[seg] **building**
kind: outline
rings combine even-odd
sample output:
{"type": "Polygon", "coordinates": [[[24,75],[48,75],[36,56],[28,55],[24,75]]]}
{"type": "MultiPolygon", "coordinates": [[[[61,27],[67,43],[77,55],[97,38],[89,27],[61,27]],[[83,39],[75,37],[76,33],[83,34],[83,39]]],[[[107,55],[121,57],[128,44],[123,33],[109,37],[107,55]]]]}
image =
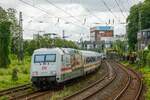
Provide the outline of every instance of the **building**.
{"type": "Polygon", "coordinates": [[[37,34],[33,34],[33,39],[37,39],[42,36],[46,38],[53,39],[60,38],[62,37],[55,33],[44,33],[43,35],[37,34]]]}
{"type": "Polygon", "coordinates": [[[114,30],[112,26],[98,26],[90,28],[90,40],[93,41],[97,41],[95,42],[99,41],[107,39],[105,38],[109,38],[113,37],[114,33],[113,34],[114,31],[112,30],[114,30]]]}
{"type": "Polygon", "coordinates": [[[61,38],[58,34],[54,33],[46,33],[42,35],[45,37],[54,39],[57,38],[61,38]]]}
{"type": "Polygon", "coordinates": [[[39,37],[42,35],[38,34],[33,34],[33,38],[34,40],[39,39],[39,37]]]}
{"type": "Polygon", "coordinates": [[[90,50],[99,51],[103,51],[104,48],[103,43],[104,45],[103,41],[96,42],[88,41],[83,41],[85,42],[81,42],[77,43],[78,46],[83,49],[90,50]]]}
{"type": "Polygon", "coordinates": [[[148,46],[149,44],[150,46],[150,27],[149,29],[145,29],[140,31],[140,32],[137,33],[138,46],[138,50],[142,50],[148,46]]]}
{"type": "Polygon", "coordinates": [[[101,46],[102,49],[103,47],[106,48],[111,48],[112,47],[112,43],[114,38],[113,39],[114,34],[114,30],[112,26],[98,26],[90,28],[90,40],[91,42],[89,44],[91,48],[97,48],[101,46]]]}

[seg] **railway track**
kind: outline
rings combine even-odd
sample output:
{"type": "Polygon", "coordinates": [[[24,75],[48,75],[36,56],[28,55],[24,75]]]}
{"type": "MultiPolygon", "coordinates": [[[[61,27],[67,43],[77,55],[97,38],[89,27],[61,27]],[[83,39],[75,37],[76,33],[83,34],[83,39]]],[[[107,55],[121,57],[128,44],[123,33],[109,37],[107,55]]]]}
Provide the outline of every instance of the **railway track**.
{"type": "MultiPolygon", "coordinates": [[[[128,69],[126,68],[122,65],[118,63],[110,61],[108,63],[107,61],[102,64],[106,67],[108,67],[107,69],[107,73],[101,77],[102,78],[98,80],[93,83],[87,87],[80,90],[71,95],[64,98],[62,99],[65,100],[138,100],[141,92],[142,90],[142,82],[139,76],[136,72],[131,69],[128,69]]],[[[50,91],[39,91],[41,90],[28,91],[28,89],[31,89],[31,84],[27,84],[20,86],[5,90],[1,91],[0,92],[0,96],[9,96],[9,100],[42,100],[40,99],[46,100],[46,99],[51,97],[53,92],[49,90],[50,91]],[[26,91],[28,92],[25,92],[26,91]]]]}
{"type": "MultiPolygon", "coordinates": [[[[108,66],[108,71],[106,75],[102,78],[99,80],[98,80],[92,84],[85,88],[71,95],[64,98],[63,100],[85,100],[89,98],[94,95],[94,94],[98,92],[111,83],[116,77],[116,72],[115,74],[112,68],[113,67],[108,66]]],[[[106,64],[105,62],[105,65],[107,68],[106,64]]]]}
{"type": "Polygon", "coordinates": [[[47,91],[33,90],[31,84],[25,84],[17,87],[15,87],[8,89],[0,91],[0,97],[5,96],[6,97],[10,100],[32,100],[36,99],[37,100],[36,98],[39,98],[44,96],[48,94],[48,98],[50,96],[51,92],[52,91],[47,91]]]}
{"type": "Polygon", "coordinates": [[[0,97],[6,95],[20,91],[25,90],[31,88],[31,84],[29,83],[27,84],[26,84],[15,87],[4,90],[0,91],[0,97]]]}
{"type": "Polygon", "coordinates": [[[82,90],[77,92],[74,94],[64,98],[64,100],[138,100],[140,93],[142,89],[142,81],[140,79],[139,75],[132,70],[130,69],[126,69],[123,65],[113,62],[106,62],[107,66],[109,66],[109,68],[111,68],[112,73],[108,75],[108,74],[101,80],[99,80],[88,87],[83,89],[82,90]],[[109,80],[109,82],[107,81],[105,80],[109,80]]]}
{"type": "MultiPolygon", "coordinates": [[[[28,91],[28,90],[33,88],[31,86],[30,88],[30,84],[28,89],[26,86],[28,86],[28,84],[26,85],[24,85],[16,87],[2,91],[1,90],[1,94],[4,94],[0,96],[7,96],[9,100],[35,100],[33,99],[38,100],[40,100],[44,98],[45,98],[44,100],[48,98],[50,99],[52,95],[53,91],[42,91],[38,90],[28,91]],[[7,92],[8,93],[3,93],[3,92],[7,92]]],[[[104,67],[102,68],[100,72],[96,72],[101,76],[101,75],[104,76],[104,74],[106,74],[108,69],[104,67]]],[[[65,85],[69,87],[71,84],[72,86],[74,82],[74,84],[77,82],[82,79],[82,80],[85,78],[81,78],[81,79],[76,80],[72,83],[69,83],[65,85]]],[[[90,85],[90,83],[92,82],[88,81],[90,85]]],[[[97,74],[97,78],[99,78],[98,76],[97,74]]]]}
{"type": "Polygon", "coordinates": [[[126,71],[130,77],[130,81],[129,82],[126,86],[114,100],[120,100],[118,99],[123,100],[139,100],[140,96],[140,95],[142,91],[143,83],[142,85],[141,77],[133,70],[128,68],[127,70],[125,67],[125,66],[119,63],[116,63],[125,70],[126,70],[126,71]]]}
{"type": "Polygon", "coordinates": [[[52,91],[44,91],[36,90],[38,91],[34,91],[30,93],[19,96],[11,98],[10,100],[39,100],[43,99],[45,100],[47,98],[51,98],[50,97],[52,93],[52,91]],[[46,97],[46,95],[47,95],[47,96],[46,97]],[[44,99],[44,98],[45,98],[45,99],[44,99]]]}

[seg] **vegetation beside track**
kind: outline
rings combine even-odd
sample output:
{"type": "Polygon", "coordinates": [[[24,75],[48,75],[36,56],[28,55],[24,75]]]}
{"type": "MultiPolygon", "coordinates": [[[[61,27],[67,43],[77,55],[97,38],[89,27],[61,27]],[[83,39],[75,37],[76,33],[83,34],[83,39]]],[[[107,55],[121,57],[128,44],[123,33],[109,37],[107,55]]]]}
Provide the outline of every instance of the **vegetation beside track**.
{"type": "Polygon", "coordinates": [[[10,88],[15,86],[27,83],[30,81],[29,78],[29,73],[30,63],[31,57],[27,57],[27,55],[24,60],[24,63],[20,63],[17,61],[17,57],[15,55],[11,55],[11,63],[9,67],[7,68],[0,67],[0,90],[7,89],[5,88],[10,88]],[[13,69],[17,69],[17,73],[18,79],[16,80],[12,80],[12,77],[13,69]]]}
{"type": "Polygon", "coordinates": [[[137,65],[135,64],[130,64],[126,61],[125,61],[121,63],[128,67],[130,67],[142,73],[143,77],[143,81],[146,86],[146,91],[145,98],[146,100],[150,100],[150,67],[146,65],[147,66],[143,66],[137,67],[137,65]]]}
{"type": "MultiPolygon", "coordinates": [[[[59,91],[54,92],[52,96],[51,100],[58,100],[70,95],[71,95],[76,92],[88,86],[92,83],[99,79],[99,78],[103,76],[104,72],[102,70],[101,72],[100,71],[93,73],[85,77],[81,77],[81,79],[78,79],[74,81],[77,83],[67,86],[67,85],[64,87],[65,88],[59,91]]],[[[101,71],[101,68],[100,69],[101,71]]]]}

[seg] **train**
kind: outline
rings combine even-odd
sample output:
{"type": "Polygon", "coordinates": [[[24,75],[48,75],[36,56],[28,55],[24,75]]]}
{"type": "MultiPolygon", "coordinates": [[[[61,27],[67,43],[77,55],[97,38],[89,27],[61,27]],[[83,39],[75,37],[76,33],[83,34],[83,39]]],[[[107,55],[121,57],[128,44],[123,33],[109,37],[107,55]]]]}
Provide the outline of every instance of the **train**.
{"type": "Polygon", "coordinates": [[[42,48],[35,50],[32,56],[30,74],[30,78],[33,85],[34,86],[38,88],[45,88],[53,86],[55,84],[60,84],[72,79],[82,76],[86,75],[98,69],[101,63],[101,58],[102,54],[98,53],[99,52],[81,50],[70,48],[60,48],[56,47],[54,48],[42,48]]]}

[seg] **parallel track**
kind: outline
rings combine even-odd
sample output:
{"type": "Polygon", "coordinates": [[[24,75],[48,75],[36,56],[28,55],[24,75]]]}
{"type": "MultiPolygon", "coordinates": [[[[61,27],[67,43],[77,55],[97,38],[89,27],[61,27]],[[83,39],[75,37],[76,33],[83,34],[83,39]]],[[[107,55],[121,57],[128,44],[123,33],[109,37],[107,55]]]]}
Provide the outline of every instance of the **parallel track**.
{"type": "MultiPolygon", "coordinates": [[[[110,98],[109,96],[108,99],[115,100],[138,100],[140,96],[140,94],[142,90],[142,82],[139,76],[136,72],[131,69],[128,69],[126,68],[121,64],[114,62],[111,61],[109,62],[106,61],[105,64],[106,67],[108,67],[107,72],[103,77],[92,84],[85,88],[80,90],[73,94],[62,99],[65,100],[91,100],[102,91],[104,92],[104,89],[112,89],[107,87],[110,87],[112,83],[113,85],[115,81],[120,76],[116,76],[119,75],[116,68],[115,69],[113,68],[114,66],[120,68],[123,72],[124,70],[124,78],[122,75],[123,80],[127,80],[123,82],[121,82],[125,84],[123,85],[114,91],[112,91],[116,93],[115,95],[111,94],[109,94],[110,98]],[[128,95],[129,94],[131,95],[128,95]]],[[[17,93],[15,96],[11,96],[10,100],[38,100],[36,99],[42,97],[45,95],[51,96],[52,95],[52,91],[43,91],[38,90],[27,92],[23,94],[19,95],[17,95],[18,92],[22,91],[22,92],[32,88],[31,85],[32,84],[26,84],[24,85],[12,88],[6,90],[0,91],[0,97],[9,95],[17,93]]],[[[107,96],[107,94],[110,92],[105,91],[107,96]]],[[[105,98],[106,100],[105,96],[102,100],[105,98]]],[[[98,100],[97,98],[96,100],[98,100]]],[[[120,77],[121,79],[121,76],[120,77]]]]}
{"type": "Polygon", "coordinates": [[[114,100],[125,99],[129,98],[127,99],[129,100],[138,100],[142,91],[142,87],[143,87],[142,81],[140,77],[134,70],[130,69],[126,69],[125,66],[119,63],[117,63],[120,67],[126,71],[130,77],[130,82],[129,80],[128,85],[127,83],[125,87],[120,93],[114,100]]]}
{"type": "MultiPolygon", "coordinates": [[[[106,97],[110,100],[138,100],[141,92],[142,90],[142,82],[138,74],[134,71],[130,69],[126,69],[123,65],[115,63],[116,62],[106,62],[107,64],[107,66],[112,67],[113,64],[115,64],[115,68],[117,65],[119,69],[120,68],[123,72],[124,71],[125,76],[124,75],[124,81],[126,79],[125,83],[125,84],[114,91],[113,92],[117,94],[113,95],[115,94],[109,94],[110,97],[107,97],[109,92],[107,91],[105,91],[106,97]],[[133,88],[134,84],[135,86],[133,90],[133,88]],[[126,78],[125,78],[126,75],[128,77],[126,78]],[[130,94],[132,95],[129,95],[130,94]]],[[[62,100],[93,100],[93,99],[98,100],[101,98],[97,99],[99,98],[96,99],[96,96],[99,93],[103,94],[101,92],[102,90],[103,92],[105,88],[107,88],[107,86],[111,85],[112,82],[116,80],[116,76],[117,74],[119,75],[117,71],[118,70],[111,70],[113,74],[109,75],[109,77],[108,78],[108,74],[104,76],[101,80],[99,80],[96,82],[92,84],[86,88],[83,89],[77,92],[72,95],[66,97],[62,100]],[[105,85],[101,86],[100,84],[103,83],[103,80],[105,85]],[[111,80],[108,82],[106,81],[105,83],[106,78],[107,79],[111,80]],[[99,84],[99,87],[98,85],[99,84]]],[[[106,98],[104,97],[103,99],[103,97],[100,99],[105,100],[106,98]]],[[[121,84],[125,82],[123,81],[123,82],[119,84],[121,84]]],[[[106,90],[110,90],[110,88],[109,88],[106,90]]]]}
{"type": "Polygon", "coordinates": [[[50,93],[50,91],[43,91],[43,92],[39,90],[32,90],[32,86],[29,82],[29,84],[26,84],[22,85],[7,89],[0,91],[0,97],[5,96],[7,96],[9,100],[32,100],[39,97],[44,95],[50,93]],[[31,89],[31,91],[27,91],[30,89],[31,89]]]}
{"type": "Polygon", "coordinates": [[[0,91],[0,97],[6,95],[20,91],[25,90],[31,88],[31,84],[29,83],[27,84],[26,84],[15,87],[4,90],[0,91]]]}
{"type": "Polygon", "coordinates": [[[109,66],[105,66],[108,67],[108,71],[107,74],[102,77],[104,78],[102,78],[99,80],[98,80],[89,86],[79,91],[78,91],[75,93],[71,95],[64,98],[62,99],[65,100],[82,100],[80,99],[85,100],[89,98],[95,94],[100,91],[108,85],[112,83],[110,82],[114,82],[113,81],[116,77],[116,73],[114,73],[113,69],[109,66]],[[99,84],[101,84],[100,88],[99,85],[99,84]]]}
{"type": "Polygon", "coordinates": [[[38,90],[36,91],[32,91],[34,92],[30,93],[20,96],[10,99],[11,100],[36,100],[36,99],[44,96],[48,94],[50,96],[51,93],[52,95],[52,91],[42,91],[38,90]]]}

